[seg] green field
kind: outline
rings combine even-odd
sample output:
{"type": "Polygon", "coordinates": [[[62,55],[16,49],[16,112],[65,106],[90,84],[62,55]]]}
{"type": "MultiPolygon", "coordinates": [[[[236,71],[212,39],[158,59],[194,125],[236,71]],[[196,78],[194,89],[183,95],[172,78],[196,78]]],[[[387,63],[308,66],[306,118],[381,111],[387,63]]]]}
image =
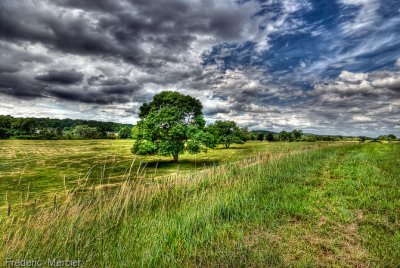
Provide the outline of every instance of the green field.
{"type": "MultiPolygon", "coordinates": [[[[157,179],[134,178],[121,184],[112,192],[100,187],[88,192],[67,192],[68,200],[55,209],[51,206],[44,206],[35,210],[26,206],[24,214],[13,214],[9,217],[0,217],[0,261],[6,257],[16,259],[74,259],[83,261],[85,267],[282,267],[398,267],[400,256],[400,144],[347,144],[257,143],[253,142],[227,150],[218,149],[197,157],[197,163],[211,164],[223,160],[241,160],[243,156],[258,155],[244,160],[178,175],[157,179]]],[[[32,165],[23,173],[35,177],[31,172],[42,174],[39,190],[53,191],[63,186],[56,179],[47,186],[46,165],[52,163],[53,176],[59,176],[68,171],[83,172],[95,162],[102,163],[107,156],[116,155],[114,172],[125,171],[130,162],[129,141],[93,141],[91,145],[82,140],[80,149],[63,140],[64,148],[49,145],[53,142],[38,142],[42,147],[26,141],[7,141],[7,160],[1,162],[2,172],[9,174],[11,170],[21,168],[22,158],[32,165]],[[23,146],[37,153],[30,153],[23,146]]],[[[182,166],[187,171],[193,169],[193,156],[184,156],[182,166]]],[[[165,169],[165,174],[176,171],[166,159],[160,169],[165,169]]],[[[19,173],[7,177],[18,183],[19,173]]],[[[2,187],[12,187],[12,184],[2,183],[2,187]]],[[[110,166],[109,174],[113,174],[110,166]]]]}
{"type": "Polygon", "coordinates": [[[303,143],[283,143],[251,142],[241,145],[234,145],[229,149],[216,148],[197,155],[184,154],[180,156],[180,161],[178,165],[172,162],[170,157],[142,156],[135,158],[130,150],[133,140],[61,140],[57,141],[21,140],[0,140],[0,206],[5,205],[6,197],[10,203],[21,203],[21,199],[25,202],[27,194],[29,199],[42,199],[57,192],[64,191],[64,177],[65,179],[65,187],[69,189],[74,188],[78,183],[83,181],[88,184],[114,184],[125,180],[133,159],[134,161],[131,173],[136,174],[139,167],[143,168],[147,176],[162,176],[170,174],[189,172],[218,164],[218,163],[232,161],[255,154],[268,152],[272,153],[309,148],[321,144],[303,143]]]}

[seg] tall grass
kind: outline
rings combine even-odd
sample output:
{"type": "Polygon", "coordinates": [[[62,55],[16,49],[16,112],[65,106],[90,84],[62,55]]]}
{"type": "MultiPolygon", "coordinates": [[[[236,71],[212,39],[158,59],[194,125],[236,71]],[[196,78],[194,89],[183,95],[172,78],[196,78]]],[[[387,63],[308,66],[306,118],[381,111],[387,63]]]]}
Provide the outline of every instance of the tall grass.
{"type": "MultiPolygon", "coordinates": [[[[395,253],[381,264],[374,254],[379,250],[372,249],[372,256],[367,253],[358,255],[346,251],[353,249],[364,250],[362,242],[358,243],[358,234],[354,233],[356,242],[347,246],[341,243],[348,238],[342,227],[334,228],[325,222],[336,224],[347,223],[348,219],[321,218],[322,207],[328,206],[329,197],[323,196],[332,179],[330,174],[338,168],[338,158],[358,153],[363,148],[384,145],[342,145],[285,154],[260,154],[242,161],[218,166],[190,174],[178,174],[156,179],[143,179],[143,171],[128,173],[125,181],[117,187],[78,188],[65,194],[63,202],[57,207],[45,206],[1,220],[0,258],[27,259],[81,259],[86,267],[141,267],[214,266],[282,266],[347,265],[394,264],[394,258],[400,257],[395,253]],[[338,232],[333,237],[325,233],[328,226],[338,232]],[[323,243],[324,235],[330,238],[323,243]],[[336,237],[337,241],[328,240],[336,237]]],[[[332,208],[326,215],[330,218],[335,209],[349,209],[342,204],[332,208]]],[[[399,242],[399,232],[393,230],[391,241],[399,242]]],[[[363,207],[359,205],[354,210],[363,207]]]]}

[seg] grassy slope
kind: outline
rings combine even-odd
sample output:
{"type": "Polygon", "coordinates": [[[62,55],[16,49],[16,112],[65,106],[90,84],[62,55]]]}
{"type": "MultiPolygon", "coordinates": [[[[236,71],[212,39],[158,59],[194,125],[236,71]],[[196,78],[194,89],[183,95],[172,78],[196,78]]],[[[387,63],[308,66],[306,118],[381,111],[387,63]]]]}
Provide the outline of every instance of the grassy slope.
{"type": "MultiPolygon", "coordinates": [[[[0,206],[5,205],[5,194],[7,193],[9,202],[13,204],[20,203],[21,198],[25,200],[29,190],[29,199],[41,198],[47,195],[51,195],[64,189],[64,175],[67,188],[73,188],[79,179],[84,177],[91,168],[89,179],[91,183],[97,183],[101,180],[112,183],[121,181],[130,166],[133,156],[130,150],[133,140],[62,140],[56,141],[0,140],[0,206]]],[[[308,143],[285,143],[249,142],[243,145],[234,145],[228,150],[218,148],[196,156],[187,154],[181,156],[181,161],[179,166],[171,162],[171,157],[139,157],[132,168],[136,170],[142,161],[144,166],[147,162],[146,172],[153,175],[157,167],[157,176],[164,175],[176,172],[192,171],[196,168],[200,169],[223,161],[230,161],[262,151],[275,152],[285,150],[294,150],[317,145],[308,143]]]]}
{"type": "Polygon", "coordinates": [[[267,163],[245,166],[251,163],[221,167],[202,173],[184,178],[173,178],[160,184],[144,186],[142,182],[124,184],[118,194],[109,198],[104,191],[97,191],[90,197],[73,197],[71,203],[56,210],[39,211],[29,218],[12,218],[2,222],[0,229],[3,236],[3,243],[0,248],[0,256],[38,258],[76,258],[84,260],[89,267],[154,266],[235,266],[352,266],[395,267],[400,259],[400,197],[399,184],[400,144],[367,144],[330,147],[273,159],[267,163]]]}

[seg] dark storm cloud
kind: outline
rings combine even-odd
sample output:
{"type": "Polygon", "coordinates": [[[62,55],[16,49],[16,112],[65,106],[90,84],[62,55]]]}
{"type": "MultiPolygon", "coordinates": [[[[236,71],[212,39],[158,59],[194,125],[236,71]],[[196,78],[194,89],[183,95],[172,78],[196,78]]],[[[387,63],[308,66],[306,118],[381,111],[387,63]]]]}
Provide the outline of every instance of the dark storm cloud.
{"type": "Polygon", "coordinates": [[[83,74],[74,70],[49,70],[48,73],[39,75],[34,78],[38,80],[51,83],[68,84],[73,84],[81,82],[83,78],[83,74]]]}
{"type": "MultiPolygon", "coordinates": [[[[248,30],[248,26],[245,22],[256,10],[248,5],[238,8],[237,4],[220,5],[209,1],[182,1],[178,0],[160,1],[108,1],[104,0],[88,1],[67,0],[63,1],[16,1],[6,0],[1,2],[0,17],[0,41],[7,45],[12,44],[20,47],[39,44],[53,53],[53,57],[73,55],[79,57],[94,57],[116,63],[122,61],[140,68],[146,73],[152,74],[137,79],[149,83],[172,84],[197,74],[196,67],[184,71],[163,66],[174,64],[187,65],[188,50],[192,49],[192,43],[202,35],[219,40],[238,40],[245,37],[244,32],[248,30]],[[158,72],[159,76],[151,75],[158,72]]],[[[77,96],[66,89],[60,91],[54,89],[53,84],[73,85],[83,82],[84,75],[66,66],[62,70],[54,69],[41,70],[33,79],[43,84],[43,92],[34,95],[51,95],[61,99],[86,102],[110,102],[98,96],[93,97],[94,90],[99,90],[98,94],[120,95],[120,97],[111,97],[110,101],[124,102],[131,99],[132,87],[137,87],[135,82],[128,86],[128,82],[105,74],[87,74],[88,79],[86,87],[94,87],[86,92],[83,84],[81,92],[77,96]]],[[[21,70],[23,63],[29,60],[21,56],[24,52],[20,49],[13,59],[4,57],[0,68],[0,72],[16,72],[21,70]]],[[[23,88],[24,83],[14,82],[20,86],[2,91],[3,93],[13,95],[29,95],[29,84],[26,84],[27,88],[23,88]]],[[[73,66],[73,60],[66,63],[73,66]]],[[[44,60],[31,58],[31,60],[44,60]]]]}
{"type": "Polygon", "coordinates": [[[116,79],[112,81],[108,80],[102,81],[105,83],[99,83],[95,86],[90,87],[74,86],[68,88],[64,88],[59,86],[55,87],[48,87],[45,92],[47,97],[79,102],[90,104],[95,104],[102,105],[106,104],[125,103],[131,102],[136,96],[134,95],[141,95],[137,93],[142,87],[124,79],[120,80],[116,79]]]}
{"type": "Polygon", "coordinates": [[[55,2],[62,6],[66,6],[76,8],[80,8],[85,10],[104,11],[110,12],[115,11],[119,11],[123,9],[123,5],[120,5],[121,1],[105,0],[88,0],[84,1],[78,0],[55,0],[55,2]]]}
{"type": "Polygon", "coordinates": [[[214,33],[217,37],[233,39],[241,37],[244,26],[242,22],[249,15],[237,9],[229,10],[216,7],[213,3],[203,4],[195,4],[184,1],[124,1],[117,3],[113,1],[58,1],[60,8],[71,7],[79,8],[85,11],[80,13],[70,13],[52,8],[51,4],[39,4],[29,1],[11,1],[7,0],[2,2],[0,22],[1,27],[0,36],[3,40],[39,42],[58,50],[69,53],[87,55],[99,55],[113,57],[122,57],[126,62],[145,67],[157,67],[166,62],[180,60],[176,56],[181,54],[182,50],[188,49],[192,41],[196,39],[196,34],[210,34],[214,33]],[[147,43],[150,47],[154,46],[153,51],[146,51],[142,49],[143,43],[147,43]]]}
{"type": "Polygon", "coordinates": [[[134,86],[128,85],[115,85],[113,86],[109,86],[101,88],[101,91],[105,93],[112,94],[124,95],[131,94],[136,90],[134,86]]]}
{"type": "Polygon", "coordinates": [[[120,51],[117,44],[113,43],[112,39],[108,38],[98,29],[90,23],[89,18],[81,15],[66,15],[63,11],[52,9],[43,2],[21,1],[3,1],[1,10],[0,21],[1,28],[0,33],[0,39],[16,42],[27,41],[41,43],[45,45],[64,52],[83,54],[108,54],[117,53],[120,51]]]}
{"type": "Polygon", "coordinates": [[[42,81],[37,82],[23,76],[5,73],[6,74],[0,74],[0,93],[20,98],[26,99],[49,98],[56,98],[71,101],[93,104],[101,104],[124,103],[132,101],[133,95],[140,87],[133,85],[110,85],[102,86],[90,91],[80,86],[70,88],[62,88],[61,85],[68,85],[77,80],[70,77],[67,80],[65,77],[59,78],[57,76],[51,77],[53,82],[57,81],[60,86],[47,85],[41,82],[42,81]]]}
{"type": "Polygon", "coordinates": [[[72,101],[77,101],[90,104],[98,104],[103,105],[101,104],[123,103],[128,102],[130,99],[126,96],[118,94],[109,94],[101,92],[93,92],[89,93],[82,91],[68,91],[61,89],[52,89],[47,92],[51,97],[55,97],[60,99],[72,101]]]}
{"type": "Polygon", "coordinates": [[[43,97],[45,96],[44,91],[43,85],[23,76],[14,74],[6,73],[2,73],[0,76],[0,93],[16,97],[27,98],[32,98],[43,97]]]}
{"type": "MultiPolygon", "coordinates": [[[[50,63],[52,60],[47,56],[39,53],[31,52],[25,48],[17,47],[11,44],[5,42],[1,42],[0,38],[0,73],[14,73],[19,71],[23,69],[23,65],[28,63],[32,64],[41,63],[50,63]]],[[[1,36],[1,29],[0,34],[1,36]]]]}
{"type": "Polygon", "coordinates": [[[101,74],[102,75],[94,76],[90,77],[88,80],[89,85],[95,85],[112,86],[116,86],[127,85],[131,83],[128,78],[122,77],[116,77],[108,78],[101,74]]]}
{"type": "Polygon", "coordinates": [[[207,109],[206,108],[205,115],[208,116],[212,116],[218,114],[226,114],[230,112],[231,110],[229,108],[225,107],[211,107],[207,109]]]}
{"type": "Polygon", "coordinates": [[[12,73],[16,72],[20,70],[20,67],[17,65],[9,64],[2,62],[0,62],[0,73],[12,73]]]}

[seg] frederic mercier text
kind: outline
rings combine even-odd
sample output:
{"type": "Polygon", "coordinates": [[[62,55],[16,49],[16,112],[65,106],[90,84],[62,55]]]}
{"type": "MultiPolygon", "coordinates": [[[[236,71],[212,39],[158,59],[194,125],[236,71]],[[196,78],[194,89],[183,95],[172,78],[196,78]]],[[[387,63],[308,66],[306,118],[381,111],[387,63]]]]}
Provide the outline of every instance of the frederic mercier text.
{"type": "Polygon", "coordinates": [[[79,260],[61,260],[53,258],[50,258],[46,260],[34,259],[27,260],[23,259],[17,260],[9,258],[6,258],[4,262],[4,266],[7,267],[79,267],[83,265],[83,261],[79,260]]]}

